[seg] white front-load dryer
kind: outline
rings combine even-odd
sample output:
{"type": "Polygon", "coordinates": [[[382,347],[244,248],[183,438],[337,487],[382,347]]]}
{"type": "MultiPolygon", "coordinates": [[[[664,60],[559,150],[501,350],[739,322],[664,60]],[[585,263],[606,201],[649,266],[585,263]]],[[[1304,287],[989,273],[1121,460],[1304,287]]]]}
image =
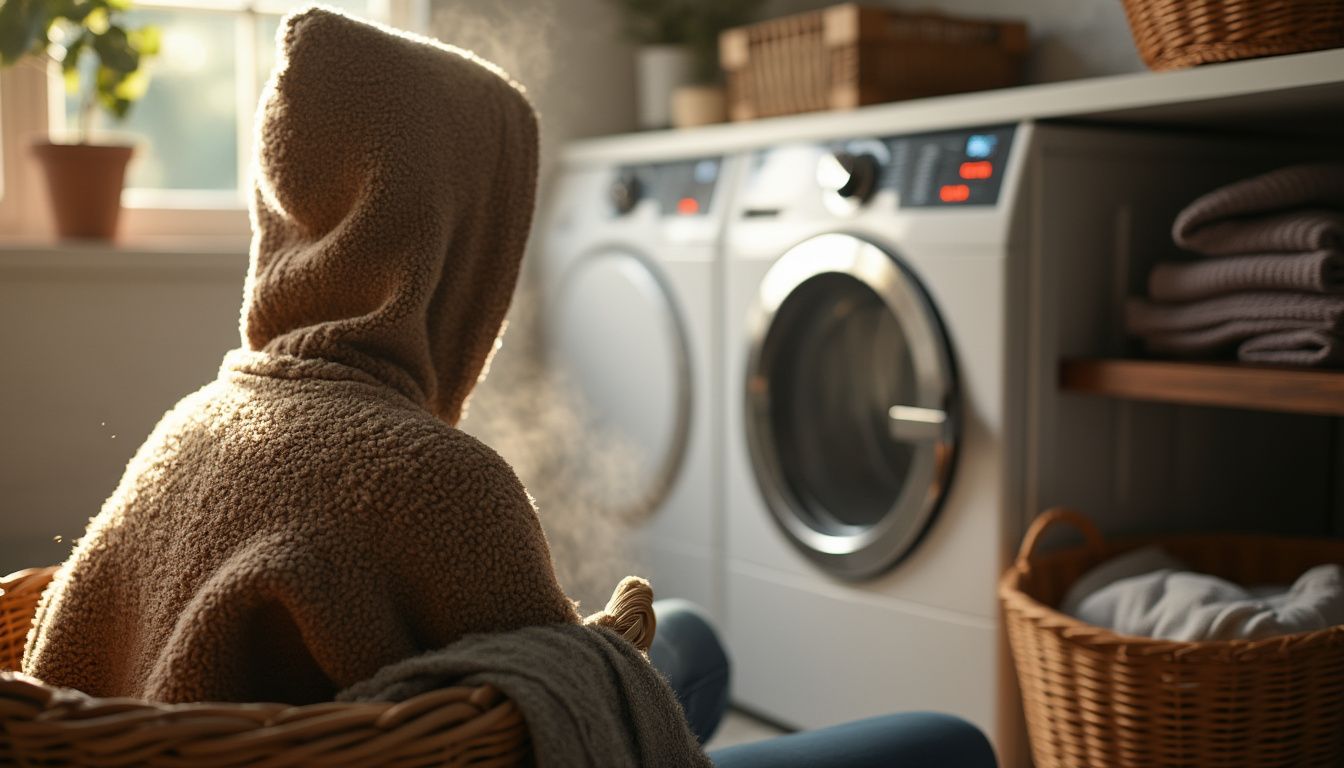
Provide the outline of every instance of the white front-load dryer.
{"type": "Polygon", "coordinates": [[[1108,500],[1126,492],[1110,444],[1098,440],[1117,417],[1102,405],[1057,389],[1055,376],[1063,356],[1123,354],[1126,342],[1118,313],[1154,258],[1170,251],[1170,221],[1188,200],[1267,161],[1265,149],[1204,137],[1024,123],[854,137],[852,120],[837,115],[832,132],[747,152],[725,235],[725,629],[735,659],[733,697],[739,705],[786,725],[807,729],[905,709],[959,714],[990,734],[1004,766],[1026,765],[1020,704],[994,591],[1031,514],[1055,504],[1081,504],[1108,530],[1130,530],[1134,512],[1108,500]]]}
{"type": "Polygon", "coordinates": [[[1019,148],[1031,140],[1031,126],[999,126],[910,136],[808,141],[751,152],[726,238],[727,421],[726,622],[729,647],[736,649],[734,695],[740,705],[790,726],[812,728],[886,712],[915,709],[956,713],[995,733],[1001,682],[993,584],[1006,542],[1020,526],[1019,457],[1008,445],[1019,433],[1005,404],[1025,385],[1019,326],[1022,255],[1014,246],[1019,148]]]}
{"type": "Polygon", "coordinates": [[[604,485],[595,496],[632,529],[632,567],[651,580],[657,596],[687,598],[717,616],[721,602],[720,440],[715,426],[721,418],[720,248],[732,164],[720,156],[696,156],[662,160],[608,161],[591,153],[565,163],[551,197],[554,202],[540,256],[542,323],[548,361],[564,377],[579,405],[591,444],[609,452],[605,467],[595,467],[585,480],[604,485]]]}

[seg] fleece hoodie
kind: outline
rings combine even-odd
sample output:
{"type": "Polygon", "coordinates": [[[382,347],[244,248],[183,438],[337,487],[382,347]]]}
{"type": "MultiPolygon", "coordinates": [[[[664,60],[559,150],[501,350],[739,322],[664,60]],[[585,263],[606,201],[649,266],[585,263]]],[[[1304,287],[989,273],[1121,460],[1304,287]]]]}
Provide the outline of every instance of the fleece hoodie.
{"type": "Polygon", "coordinates": [[[376,28],[331,12],[310,9],[289,18],[282,29],[282,61],[268,86],[258,124],[251,258],[241,319],[242,348],[226,355],[216,380],[182,400],[158,424],[48,590],[26,649],[24,672],[101,697],[130,696],[163,701],[322,701],[395,661],[448,645],[464,635],[580,621],[574,606],[561,591],[532,502],[510,467],[492,450],[454,427],[496,344],[518,272],[534,204],[538,135],[533,111],[519,88],[494,66],[458,49],[376,28]]]}

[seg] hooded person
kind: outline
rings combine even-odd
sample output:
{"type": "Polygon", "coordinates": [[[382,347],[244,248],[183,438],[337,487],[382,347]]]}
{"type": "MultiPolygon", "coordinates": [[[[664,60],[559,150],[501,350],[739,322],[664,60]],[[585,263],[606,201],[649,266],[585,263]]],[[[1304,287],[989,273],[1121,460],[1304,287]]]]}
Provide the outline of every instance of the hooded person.
{"type": "Polygon", "coordinates": [[[582,621],[555,578],[548,547],[530,498],[510,467],[492,450],[454,427],[496,344],[517,277],[534,205],[538,148],[535,116],[521,89],[494,66],[458,49],[391,32],[322,9],[290,16],[282,30],[283,59],[267,88],[259,120],[252,216],[254,231],[241,323],[242,348],[226,354],[216,379],[180,402],[158,423],[45,595],[26,648],[23,671],[47,682],[102,697],[126,696],[162,701],[325,701],[384,667],[473,635],[582,621]]]}

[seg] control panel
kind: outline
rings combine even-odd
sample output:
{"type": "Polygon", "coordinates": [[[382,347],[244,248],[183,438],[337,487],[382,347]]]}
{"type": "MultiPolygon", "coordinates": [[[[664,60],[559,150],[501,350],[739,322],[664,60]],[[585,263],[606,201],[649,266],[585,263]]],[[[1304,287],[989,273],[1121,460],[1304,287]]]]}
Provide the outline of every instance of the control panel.
{"type": "Polygon", "coordinates": [[[642,200],[654,199],[662,216],[691,216],[704,215],[709,210],[721,171],[722,159],[717,157],[665,163],[620,167],[609,189],[609,201],[614,214],[620,216],[631,212],[642,200]]]}
{"type": "Polygon", "coordinates": [[[881,141],[889,153],[889,160],[885,163],[880,184],[882,188],[896,190],[901,207],[949,207],[982,205],[991,206],[997,203],[1014,131],[1013,125],[989,128],[890,138],[881,141]]]}
{"type": "Polygon", "coordinates": [[[860,138],[807,145],[784,146],[755,152],[747,184],[745,216],[778,215],[787,205],[787,191],[815,184],[827,208],[837,214],[854,213],[884,192],[893,192],[897,208],[948,208],[997,205],[1016,128],[1011,125],[876,138],[860,138]]]}

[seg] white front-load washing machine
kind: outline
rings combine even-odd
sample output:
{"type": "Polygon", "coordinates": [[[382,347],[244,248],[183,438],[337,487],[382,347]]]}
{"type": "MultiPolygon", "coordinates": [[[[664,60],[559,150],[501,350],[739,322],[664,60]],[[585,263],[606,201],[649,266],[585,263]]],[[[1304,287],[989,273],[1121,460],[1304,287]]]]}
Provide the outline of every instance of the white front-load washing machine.
{"type": "Polygon", "coordinates": [[[852,136],[853,121],[836,116],[833,133],[747,152],[725,236],[725,629],[735,659],[733,696],[738,705],[791,727],[810,728],[900,710],[935,710],[962,715],[990,734],[1006,766],[1025,764],[1020,705],[999,624],[995,585],[1031,513],[1052,504],[1107,494],[1109,486],[1080,489],[1069,473],[1094,478],[1040,422],[1066,415],[1053,379],[1061,352],[1096,349],[1121,335],[1114,310],[1134,288],[1125,270],[1134,252],[1168,247],[1170,219],[1185,201],[1240,172],[1227,151],[1199,139],[1022,123],[920,133],[852,136]]]}
{"type": "Polygon", "coordinates": [[[721,419],[720,249],[732,164],[721,156],[686,156],[617,161],[589,151],[579,159],[566,159],[550,197],[553,202],[539,260],[543,331],[548,361],[564,377],[581,410],[591,444],[617,454],[587,478],[603,485],[598,502],[632,526],[632,567],[651,580],[657,596],[687,598],[716,615],[721,605],[721,445],[716,426],[721,419]]]}

